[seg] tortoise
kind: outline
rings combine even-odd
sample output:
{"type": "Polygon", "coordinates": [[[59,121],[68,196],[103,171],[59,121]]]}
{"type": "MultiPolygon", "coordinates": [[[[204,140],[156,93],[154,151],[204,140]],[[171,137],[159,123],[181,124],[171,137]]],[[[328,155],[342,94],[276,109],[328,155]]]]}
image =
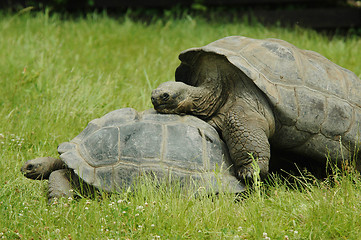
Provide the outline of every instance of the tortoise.
{"type": "Polygon", "coordinates": [[[254,39],[241,36],[229,36],[202,47],[189,49],[180,53],[179,58],[181,62],[175,73],[175,81],[161,83],[157,89],[153,90],[151,99],[155,109],[162,113],[189,114],[197,116],[215,127],[228,147],[232,163],[236,169],[236,176],[242,180],[250,179],[254,173],[253,161],[258,162],[261,178],[269,174],[269,163],[271,155],[279,154],[288,158],[291,162],[297,158],[314,165],[324,166],[328,160],[336,164],[346,160],[354,161],[356,169],[360,170],[360,154],[358,150],[360,146],[361,108],[361,80],[352,72],[337,65],[318,53],[307,50],[302,50],[285,41],[277,39],[254,39]]]}
{"type": "Polygon", "coordinates": [[[22,166],[21,170],[26,177],[33,179],[49,179],[49,199],[74,196],[73,188],[79,188],[81,184],[94,187],[105,192],[120,192],[133,186],[140,175],[152,175],[159,179],[175,179],[185,186],[191,184],[195,187],[202,187],[209,193],[216,193],[220,191],[228,191],[234,193],[239,193],[245,190],[245,186],[240,183],[235,177],[234,170],[230,165],[229,155],[225,145],[219,137],[215,129],[205,122],[193,116],[182,116],[169,114],[160,114],[153,110],[148,110],[140,113],[130,107],[113,111],[100,118],[91,121],[81,133],[69,142],[62,143],[57,147],[61,158],[46,157],[29,160],[22,166]]]}

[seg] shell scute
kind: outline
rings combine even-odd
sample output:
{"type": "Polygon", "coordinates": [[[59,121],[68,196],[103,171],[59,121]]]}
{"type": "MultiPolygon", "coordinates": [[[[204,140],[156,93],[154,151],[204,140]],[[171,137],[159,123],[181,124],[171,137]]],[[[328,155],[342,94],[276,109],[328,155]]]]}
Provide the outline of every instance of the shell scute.
{"type": "Polygon", "coordinates": [[[296,94],[298,102],[299,110],[299,115],[297,119],[296,126],[299,130],[308,132],[313,133],[319,133],[321,126],[325,120],[326,116],[326,105],[325,107],[326,100],[325,96],[316,91],[312,91],[312,94],[310,94],[310,90],[305,88],[296,88],[296,94]]]}
{"type": "Polygon", "coordinates": [[[335,97],[327,98],[327,105],[326,109],[327,117],[321,128],[321,133],[328,138],[332,138],[336,136],[340,136],[345,134],[350,127],[352,123],[353,108],[351,106],[347,101],[343,101],[339,99],[333,98],[335,97]]]}
{"type": "Polygon", "coordinates": [[[79,146],[79,152],[85,161],[90,165],[94,167],[98,167],[102,166],[111,165],[117,163],[119,159],[119,129],[116,127],[105,127],[107,128],[102,128],[85,138],[79,146]]]}
{"type": "Polygon", "coordinates": [[[129,125],[119,126],[120,134],[120,158],[136,158],[140,159],[149,158],[160,158],[160,154],[162,141],[162,124],[143,122],[135,122],[129,125]],[[159,137],[149,137],[154,136],[155,133],[159,137]]]}
{"type": "Polygon", "coordinates": [[[203,159],[207,158],[204,152],[198,151],[198,149],[202,149],[204,148],[202,140],[202,137],[194,127],[186,125],[180,125],[171,125],[166,127],[166,136],[165,143],[164,158],[168,160],[172,160],[177,167],[185,169],[200,170],[200,166],[204,166],[203,159]],[[188,149],[188,152],[178,151],[183,148],[188,149]],[[186,138],[178,138],[185,132],[186,138]]]}

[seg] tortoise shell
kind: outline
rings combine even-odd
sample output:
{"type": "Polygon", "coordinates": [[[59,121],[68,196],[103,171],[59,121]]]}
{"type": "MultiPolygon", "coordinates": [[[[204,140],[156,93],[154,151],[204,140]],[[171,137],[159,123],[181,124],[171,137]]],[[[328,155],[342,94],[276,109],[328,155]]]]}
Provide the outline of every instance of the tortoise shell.
{"type": "Polygon", "coordinates": [[[203,82],[191,82],[195,79],[189,76],[192,72],[192,68],[198,57],[203,54],[215,54],[223,56],[250,79],[266,96],[273,109],[276,121],[276,130],[274,135],[270,140],[272,146],[281,149],[287,149],[297,153],[301,153],[314,158],[324,158],[327,153],[325,149],[338,149],[330,154],[334,157],[338,154],[353,155],[354,150],[360,143],[361,111],[361,80],[352,72],[337,65],[318,53],[307,50],[302,50],[285,41],[277,39],[267,39],[261,40],[238,36],[232,36],[221,39],[199,48],[192,48],[184,51],[178,56],[182,63],[176,71],[176,81],[181,81],[193,86],[197,86],[203,82]],[[340,141],[344,149],[340,150],[340,141]]]}
{"type": "Polygon", "coordinates": [[[142,174],[153,174],[159,177],[170,177],[187,181],[193,181],[197,182],[209,190],[220,191],[219,186],[230,192],[241,192],[243,187],[233,175],[233,170],[230,166],[228,153],[225,145],[219,137],[217,132],[210,125],[195,117],[190,116],[168,115],[156,113],[153,109],[140,113],[130,107],[113,111],[98,119],[91,121],[85,129],[71,141],[59,145],[58,150],[61,159],[82,179],[87,183],[105,191],[120,191],[129,187],[142,174]]]}

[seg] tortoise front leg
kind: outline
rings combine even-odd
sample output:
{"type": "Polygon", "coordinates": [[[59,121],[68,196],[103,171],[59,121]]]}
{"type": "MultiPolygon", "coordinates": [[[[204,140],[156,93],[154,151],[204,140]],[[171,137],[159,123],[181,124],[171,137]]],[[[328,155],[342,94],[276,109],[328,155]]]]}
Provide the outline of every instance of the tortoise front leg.
{"type": "Polygon", "coordinates": [[[235,167],[237,176],[239,179],[252,182],[254,173],[255,171],[252,165],[253,160],[251,154],[259,166],[261,179],[268,175],[270,154],[270,145],[268,141],[269,129],[269,124],[264,116],[250,108],[239,106],[230,111],[226,116],[222,133],[222,136],[226,143],[232,160],[235,167]]]}
{"type": "Polygon", "coordinates": [[[71,180],[72,170],[68,169],[60,169],[62,170],[57,170],[51,173],[49,177],[49,183],[48,181],[49,186],[48,193],[49,202],[50,202],[55,198],[67,197],[72,197],[74,196],[74,192],[71,184],[71,180]]]}

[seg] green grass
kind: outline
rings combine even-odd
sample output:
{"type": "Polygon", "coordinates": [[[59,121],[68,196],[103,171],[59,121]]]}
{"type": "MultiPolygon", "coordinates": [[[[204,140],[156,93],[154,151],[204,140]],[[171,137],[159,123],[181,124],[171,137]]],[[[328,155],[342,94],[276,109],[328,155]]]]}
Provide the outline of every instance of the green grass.
{"type": "Polygon", "coordinates": [[[233,196],[221,195],[216,198],[197,199],[174,186],[157,189],[144,182],[133,194],[123,193],[118,195],[104,196],[104,200],[90,199],[70,200],[64,199],[53,205],[47,205],[46,182],[28,180],[18,171],[25,160],[43,156],[57,156],[57,145],[74,137],[83,129],[89,121],[115,109],[132,107],[140,111],[151,107],[150,93],[159,83],[174,79],[174,71],[179,62],[177,58],[179,52],[190,47],[200,46],[229,35],[242,35],[255,38],[281,38],[301,47],[319,52],[338,64],[351,70],[361,77],[361,40],[355,36],[329,38],[310,30],[270,27],[240,21],[231,23],[212,21],[189,17],[177,20],[155,20],[148,25],[125,18],[114,19],[101,14],[89,14],[86,18],[73,20],[61,20],[59,16],[51,16],[41,13],[33,15],[26,13],[15,15],[0,14],[0,195],[0,238],[11,239],[216,239],[264,239],[264,234],[273,239],[309,239],[359,239],[361,235],[361,181],[354,174],[340,175],[335,180],[312,184],[301,179],[297,188],[286,184],[277,178],[273,184],[263,185],[247,198],[236,202],[233,196]]]}

